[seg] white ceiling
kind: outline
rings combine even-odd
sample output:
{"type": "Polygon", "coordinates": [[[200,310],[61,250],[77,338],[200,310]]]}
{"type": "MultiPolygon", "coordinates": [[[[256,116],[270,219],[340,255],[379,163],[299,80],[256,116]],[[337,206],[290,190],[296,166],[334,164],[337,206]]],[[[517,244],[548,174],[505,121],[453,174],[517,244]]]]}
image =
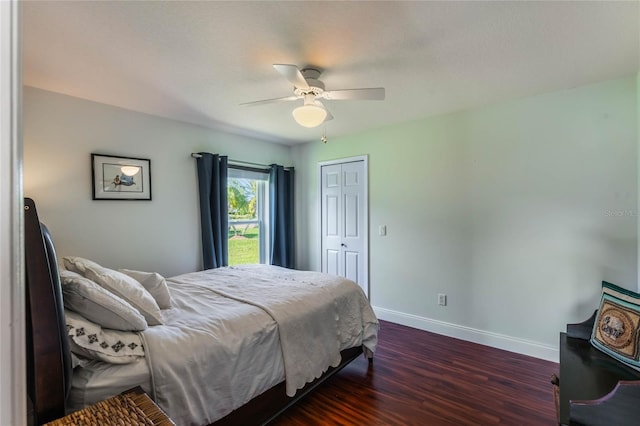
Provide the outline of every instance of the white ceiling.
{"type": "Polygon", "coordinates": [[[343,135],[378,126],[439,114],[635,74],[640,68],[639,3],[602,1],[434,2],[239,1],[87,2],[22,2],[23,30],[23,84],[116,106],[288,144],[317,140],[326,126],[327,137],[343,135]],[[309,129],[298,126],[290,115],[297,102],[245,107],[239,103],[291,95],[293,86],[274,70],[273,63],[318,66],[326,70],[321,77],[328,90],[364,87],[386,87],[386,101],[324,101],[335,119],[318,128],[309,129]]]}

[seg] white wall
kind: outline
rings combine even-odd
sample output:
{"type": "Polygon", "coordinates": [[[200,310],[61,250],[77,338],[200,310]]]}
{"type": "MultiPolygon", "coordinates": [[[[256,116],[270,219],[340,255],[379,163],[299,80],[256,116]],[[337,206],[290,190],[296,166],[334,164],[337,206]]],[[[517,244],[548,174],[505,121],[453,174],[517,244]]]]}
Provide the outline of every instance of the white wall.
{"type": "Polygon", "coordinates": [[[297,198],[299,266],[319,270],[319,242],[317,236],[317,162],[368,153],[370,169],[370,230],[385,223],[388,233],[385,238],[370,232],[370,272],[371,300],[380,316],[415,326],[553,359],[559,333],[567,323],[585,320],[596,307],[602,279],[633,289],[637,288],[637,170],[636,77],[629,78],[508,102],[488,107],[381,128],[348,137],[331,138],[330,124],[327,128],[328,144],[312,143],[293,148],[298,180],[297,198]],[[436,293],[448,293],[448,307],[438,307],[436,293]]]}
{"type": "Polygon", "coordinates": [[[24,194],[36,201],[40,218],[51,229],[59,256],[72,255],[86,257],[109,267],[155,271],[168,276],[200,269],[202,264],[198,204],[196,164],[190,153],[204,151],[227,155],[232,159],[266,164],[275,163],[290,165],[289,147],[282,145],[269,143],[132,111],[27,87],[24,91],[24,194]],[[152,201],[92,201],[90,153],[99,153],[151,159],[152,201]]]}

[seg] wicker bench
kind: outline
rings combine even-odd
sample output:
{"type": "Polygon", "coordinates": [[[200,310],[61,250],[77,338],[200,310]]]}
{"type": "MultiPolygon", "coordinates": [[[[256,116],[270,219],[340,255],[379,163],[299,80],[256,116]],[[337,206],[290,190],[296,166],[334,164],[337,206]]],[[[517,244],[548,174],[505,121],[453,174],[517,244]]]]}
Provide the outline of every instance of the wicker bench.
{"type": "Polygon", "coordinates": [[[160,409],[142,389],[138,387],[70,414],[46,424],[45,426],[119,426],[123,425],[132,426],[175,426],[174,422],[160,409]]]}

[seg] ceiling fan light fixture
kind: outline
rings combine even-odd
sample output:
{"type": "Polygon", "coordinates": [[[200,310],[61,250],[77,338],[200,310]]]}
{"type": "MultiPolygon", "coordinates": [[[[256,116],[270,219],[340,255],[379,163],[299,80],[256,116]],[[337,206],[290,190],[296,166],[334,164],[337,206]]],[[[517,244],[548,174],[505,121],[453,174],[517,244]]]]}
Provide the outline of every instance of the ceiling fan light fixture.
{"type": "Polygon", "coordinates": [[[316,127],[323,123],[327,116],[327,112],[325,108],[321,106],[311,104],[307,104],[302,106],[295,108],[292,113],[294,119],[299,125],[310,128],[316,127]]]}

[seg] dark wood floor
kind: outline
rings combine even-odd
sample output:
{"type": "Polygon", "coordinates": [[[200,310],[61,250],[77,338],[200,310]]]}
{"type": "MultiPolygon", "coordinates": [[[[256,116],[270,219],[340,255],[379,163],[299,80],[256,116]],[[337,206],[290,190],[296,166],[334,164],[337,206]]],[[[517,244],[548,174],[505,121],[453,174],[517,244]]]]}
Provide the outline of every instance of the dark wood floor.
{"type": "Polygon", "coordinates": [[[402,326],[382,321],[378,348],[371,368],[365,359],[356,360],[271,424],[278,426],[345,425],[519,425],[555,425],[555,412],[550,376],[558,371],[558,364],[402,326]]]}

